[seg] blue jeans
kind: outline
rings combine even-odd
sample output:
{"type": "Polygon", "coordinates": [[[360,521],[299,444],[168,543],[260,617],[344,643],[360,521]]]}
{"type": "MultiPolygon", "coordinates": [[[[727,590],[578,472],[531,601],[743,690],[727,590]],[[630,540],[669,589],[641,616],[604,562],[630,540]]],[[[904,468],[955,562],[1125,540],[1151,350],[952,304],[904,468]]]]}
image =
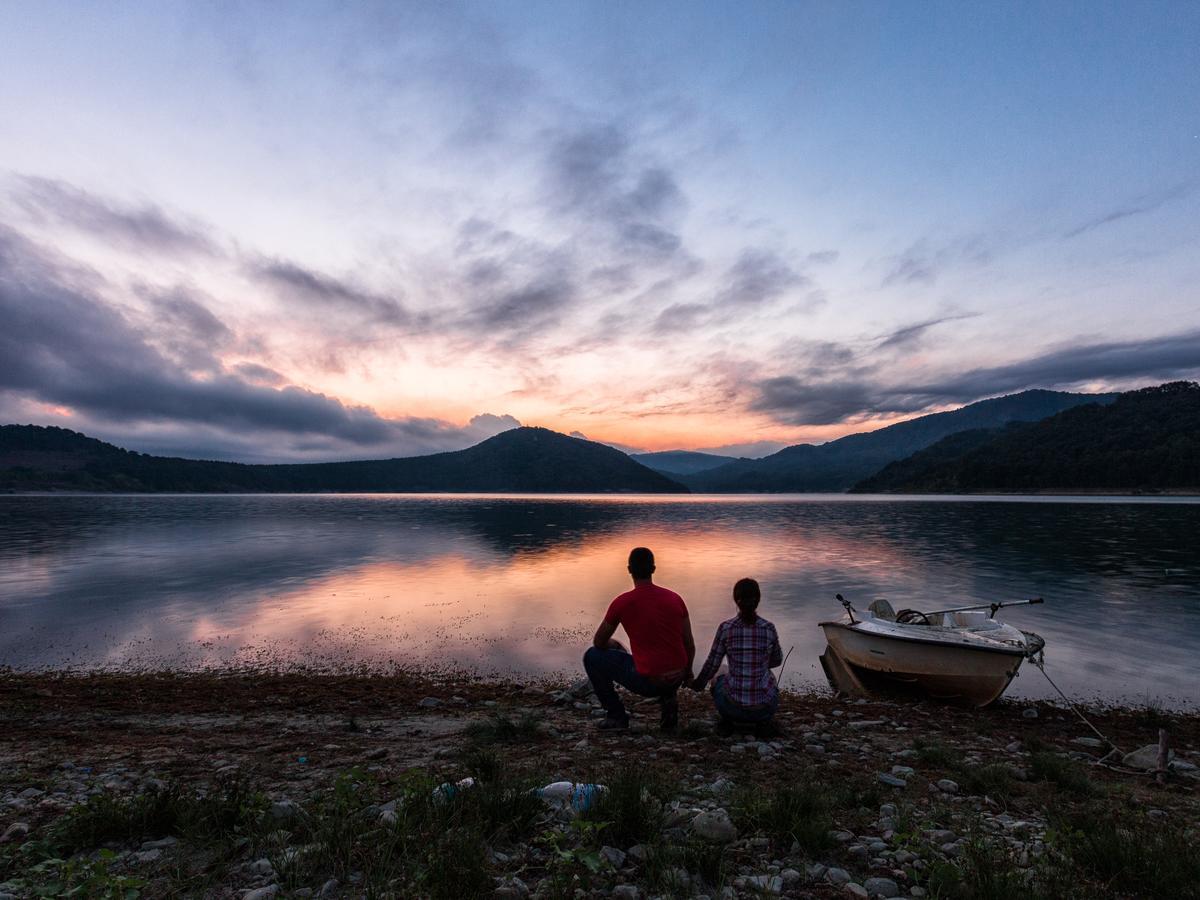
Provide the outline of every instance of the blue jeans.
{"type": "Polygon", "coordinates": [[[585,670],[599,701],[606,711],[609,718],[624,721],[628,721],[628,714],[613,685],[618,684],[636,694],[648,697],[671,697],[677,693],[678,685],[664,686],[653,682],[637,672],[632,655],[624,650],[612,649],[602,650],[593,646],[586,651],[583,660],[585,670]]]}
{"type": "Polygon", "coordinates": [[[759,723],[769,721],[775,713],[779,704],[779,697],[777,692],[770,703],[752,707],[743,706],[734,701],[730,696],[728,690],[727,676],[721,675],[716,678],[711,689],[712,694],[717,711],[724,718],[741,723],[759,723]]]}

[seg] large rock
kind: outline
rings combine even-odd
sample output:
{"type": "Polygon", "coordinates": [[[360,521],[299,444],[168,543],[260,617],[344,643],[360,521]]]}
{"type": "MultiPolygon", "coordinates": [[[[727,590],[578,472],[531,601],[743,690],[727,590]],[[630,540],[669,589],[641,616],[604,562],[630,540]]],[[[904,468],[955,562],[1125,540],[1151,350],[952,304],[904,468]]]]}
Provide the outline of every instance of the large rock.
{"type": "Polygon", "coordinates": [[[27,823],[21,822],[13,822],[4,832],[0,839],[0,844],[23,840],[29,833],[31,829],[27,823]]]}
{"type": "Polygon", "coordinates": [[[692,821],[692,830],[699,837],[711,843],[728,844],[735,840],[737,836],[737,830],[725,809],[718,808],[700,813],[692,821]]]}
{"type": "MultiPolygon", "coordinates": [[[[1124,755],[1123,762],[1126,766],[1145,771],[1157,770],[1159,745],[1153,744],[1148,744],[1124,755]]],[[[1174,758],[1174,751],[1168,751],[1168,763],[1174,758]]]]}
{"type": "Polygon", "coordinates": [[[873,877],[865,880],[863,886],[869,895],[873,897],[893,898],[900,896],[900,890],[898,884],[891,879],[880,877],[873,877]]]}
{"type": "Polygon", "coordinates": [[[825,878],[831,883],[835,885],[844,885],[851,882],[851,877],[847,871],[843,869],[835,867],[831,867],[825,873],[825,878]]]}
{"type": "Polygon", "coordinates": [[[302,808],[294,801],[286,798],[285,800],[273,802],[268,811],[268,817],[277,824],[285,825],[290,823],[297,819],[302,813],[302,808]]]}

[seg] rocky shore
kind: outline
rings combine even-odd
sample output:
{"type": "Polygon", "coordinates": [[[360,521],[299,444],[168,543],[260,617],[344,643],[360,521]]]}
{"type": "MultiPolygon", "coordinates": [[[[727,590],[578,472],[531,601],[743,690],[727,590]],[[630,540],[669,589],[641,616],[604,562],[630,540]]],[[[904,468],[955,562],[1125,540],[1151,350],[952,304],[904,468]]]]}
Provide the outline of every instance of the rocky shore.
{"type": "Polygon", "coordinates": [[[431,674],[334,675],[243,673],[212,674],[0,674],[0,898],[41,896],[266,898],[285,897],[733,898],[738,897],[1200,897],[1200,717],[1147,708],[1088,710],[1089,717],[1123,752],[1149,746],[1167,729],[1175,754],[1164,779],[1147,772],[1157,755],[1117,756],[1070,711],[1050,705],[1006,702],[981,712],[911,701],[844,701],[825,694],[784,695],[778,740],[716,736],[706,696],[685,694],[679,731],[660,733],[654,704],[636,706],[630,732],[596,733],[597,708],[585,685],[518,685],[431,674]]]}

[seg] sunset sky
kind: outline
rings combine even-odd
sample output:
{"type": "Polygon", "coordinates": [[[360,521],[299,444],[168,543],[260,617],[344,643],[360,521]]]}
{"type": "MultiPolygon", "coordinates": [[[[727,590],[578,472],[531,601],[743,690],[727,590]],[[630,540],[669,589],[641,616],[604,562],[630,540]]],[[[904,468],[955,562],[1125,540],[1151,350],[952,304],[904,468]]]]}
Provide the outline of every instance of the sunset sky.
{"type": "Polygon", "coordinates": [[[1114,389],[1200,375],[1200,3],[539,3],[30,3],[0,2],[0,422],[59,424],[142,451],[254,461],[383,457],[461,448],[522,422],[637,449],[708,448],[755,456],[1026,388],[1114,389]]]}

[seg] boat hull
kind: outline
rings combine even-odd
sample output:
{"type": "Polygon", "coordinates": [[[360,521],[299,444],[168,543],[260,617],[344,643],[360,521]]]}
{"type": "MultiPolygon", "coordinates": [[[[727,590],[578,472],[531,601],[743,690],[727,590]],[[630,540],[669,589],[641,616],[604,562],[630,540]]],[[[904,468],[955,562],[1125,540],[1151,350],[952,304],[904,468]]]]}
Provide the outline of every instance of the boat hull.
{"type": "Polygon", "coordinates": [[[847,623],[829,622],[821,625],[830,646],[820,660],[834,690],[853,695],[861,695],[884,689],[916,690],[935,698],[981,707],[990,704],[1000,697],[1016,675],[1025,654],[1019,651],[1012,652],[918,640],[909,640],[862,631],[847,623]]]}

